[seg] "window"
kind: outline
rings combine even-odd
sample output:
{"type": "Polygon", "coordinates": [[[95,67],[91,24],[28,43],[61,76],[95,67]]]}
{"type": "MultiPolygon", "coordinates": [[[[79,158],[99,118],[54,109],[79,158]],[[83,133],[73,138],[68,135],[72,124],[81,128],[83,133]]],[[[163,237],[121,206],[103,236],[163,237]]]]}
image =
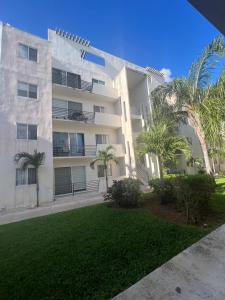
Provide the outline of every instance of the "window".
{"type": "Polygon", "coordinates": [[[28,125],[28,139],[31,140],[37,140],[37,125],[28,125]]]}
{"type": "Polygon", "coordinates": [[[24,170],[20,168],[17,168],[16,171],[16,186],[20,185],[31,184],[36,184],[36,169],[34,168],[29,168],[24,170]]]}
{"type": "Polygon", "coordinates": [[[23,44],[19,44],[19,57],[27,59],[31,61],[37,62],[37,49],[33,48],[23,44]]]}
{"type": "Polygon", "coordinates": [[[16,183],[17,187],[19,185],[25,185],[26,183],[26,170],[21,169],[17,168],[16,171],[16,183]]]}
{"type": "Polygon", "coordinates": [[[26,124],[18,123],[17,124],[17,139],[36,140],[37,140],[37,125],[26,124]]]}
{"type": "Polygon", "coordinates": [[[99,112],[104,113],[105,112],[105,108],[102,106],[98,106],[94,105],[94,112],[99,112]]]}
{"type": "Polygon", "coordinates": [[[105,85],[105,81],[100,80],[93,78],[92,81],[92,85],[94,83],[98,84],[105,85]]]}
{"type": "Polygon", "coordinates": [[[30,98],[37,99],[37,85],[31,84],[24,82],[20,82],[19,80],[18,84],[17,91],[18,96],[26,97],[30,98]]]}
{"type": "Polygon", "coordinates": [[[36,184],[36,169],[34,168],[28,168],[28,184],[36,184]]]}
{"type": "MultiPolygon", "coordinates": [[[[103,165],[98,165],[97,169],[98,173],[98,177],[105,177],[105,170],[103,165]]],[[[107,172],[108,176],[112,176],[112,165],[110,165],[112,164],[108,165],[107,170],[107,172]]]]}
{"type": "Polygon", "coordinates": [[[17,139],[27,139],[27,124],[17,124],[17,139]]]}
{"type": "Polygon", "coordinates": [[[73,73],[68,72],[54,68],[52,68],[52,82],[58,84],[70,87],[75,88],[81,89],[81,79],[80,75],[73,73]]]}
{"type": "Polygon", "coordinates": [[[96,145],[99,144],[108,144],[109,143],[109,139],[108,135],[100,134],[96,134],[96,145]]]}

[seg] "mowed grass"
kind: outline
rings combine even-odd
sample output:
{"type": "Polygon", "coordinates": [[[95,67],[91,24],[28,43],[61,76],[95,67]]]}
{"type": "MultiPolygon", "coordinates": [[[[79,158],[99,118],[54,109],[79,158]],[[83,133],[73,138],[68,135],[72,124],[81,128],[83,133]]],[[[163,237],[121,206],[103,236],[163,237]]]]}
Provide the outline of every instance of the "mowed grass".
{"type": "Polygon", "coordinates": [[[225,223],[225,178],[220,178],[216,179],[216,181],[217,186],[216,187],[216,191],[212,198],[211,198],[209,203],[211,211],[210,215],[212,220],[212,229],[213,229],[225,223]]]}
{"type": "Polygon", "coordinates": [[[74,210],[72,211],[34,219],[7,225],[0,226],[0,299],[109,299],[128,287],[184,249],[201,238],[207,231],[194,227],[170,223],[152,215],[144,209],[111,209],[104,204],[74,210]]]}

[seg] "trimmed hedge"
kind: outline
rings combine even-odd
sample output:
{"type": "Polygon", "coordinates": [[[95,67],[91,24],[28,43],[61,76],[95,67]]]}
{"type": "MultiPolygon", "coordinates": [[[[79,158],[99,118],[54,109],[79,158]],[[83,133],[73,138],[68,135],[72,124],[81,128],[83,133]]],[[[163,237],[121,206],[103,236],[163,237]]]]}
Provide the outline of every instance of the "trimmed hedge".
{"type": "Polygon", "coordinates": [[[209,200],[211,196],[215,191],[216,186],[214,177],[210,175],[204,174],[198,174],[196,175],[189,175],[179,176],[175,178],[157,179],[150,181],[150,186],[154,187],[154,192],[158,195],[160,199],[162,204],[166,204],[170,202],[174,202],[177,209],[186,213],[187,223],[196,223],[200,220],[207,216],[209,208],[209,200]]]}

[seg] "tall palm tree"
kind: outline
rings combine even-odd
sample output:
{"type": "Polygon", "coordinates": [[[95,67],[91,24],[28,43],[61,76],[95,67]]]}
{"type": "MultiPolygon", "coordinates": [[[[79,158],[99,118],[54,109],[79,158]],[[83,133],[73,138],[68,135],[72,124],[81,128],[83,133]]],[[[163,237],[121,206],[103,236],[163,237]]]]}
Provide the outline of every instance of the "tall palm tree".
{"type": "Polygon", "coordinates": [[[103,165],[105,177],[106,183],[106,191],[108,191],[108,166],[110,161],[112,161],[116,163],[118,163],[118,161],[114,153],[113,152],[114,149],[113,146],[109,145],[110,146],[107,146],[105,150],[99,151],[96,158],[95,159],[91,161],[90,166],[93,170],[96,163],[99,162],[103,165]]]}
{"type": "Polygon", "coordinates": [[[16,154],[14,159],[16,163],[21,163],[21,167],[23,170],[27,169],[29,165],[33,166],[35,168],[36,172],[36,183],[37,201],[37,208],[39,205],[39,173],[38,175],[39,168],[44,162],[45,157],[45,153],[43,152],[37,152],[37,150],[34,150],[34,153],[32,154],[25,152],[20,152],[16,154]]]}
{"type": "Polygon", "coordinates": [[[160,178],[163,178],[163,167],[166,163],[171,162],[176,160],[178,154],[183,153],[187,157],[189,157],[191,153],[187,140],[184,138],[176,135],[173,131],[174,126],[174,122],[170,122],[163,120],[159,121],[153,126],[149,128],[145,128],[140,134],[137,139],[137,145],[138,143],[137,151],[140,156],[151,153],[155,154],[158,158],[159,164],[160,178]]]}
{"type": "Polygon", "coordinates": [[[191,65],[188,78],[178,78],[163,86],[160,86],[154,90],[152,94],[153,98],[154,106],[162,105],[165,107],[173,107],[173,112],[182,117],[188,120],[188,122],[194,129],[200,143],[207,173],[211,173],[211,169],[206,141],[205,133],[203,129],[203,125],[201,121],[200,112],[200,107],[206,96],[207,95],[211,80],[211,72],[216,66],[218,58],[225,55],[225,47],[223,37],[219,36],[212,41],[204,50],[202,54],[198,60],[191,65]]]}

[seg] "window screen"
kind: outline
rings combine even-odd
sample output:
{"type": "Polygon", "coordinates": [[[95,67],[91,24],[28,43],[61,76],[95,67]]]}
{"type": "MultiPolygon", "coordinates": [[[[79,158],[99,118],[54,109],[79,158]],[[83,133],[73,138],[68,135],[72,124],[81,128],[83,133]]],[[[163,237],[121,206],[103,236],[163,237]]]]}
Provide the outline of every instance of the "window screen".
{"type": "Polygon", "coordinates": [[[18,168],[16,170],[16,183],[17,187],[19,185],[25,185],[26,183],[26,170],[25,170],[18,168]]]}
{"type": "Polygon", "coordinates": [[[34,168],[28,168],[28,184],[36,184],[36,169],[34,168]]]}
{"type": "Polygon", "coordinates": [[[23,124],[19,123],[17,125],[17,139],[27,139],[27,124],[23,124]]]}
{"type": "Polygon", "coordinates": [[[37,62],[37,49],[36,49],[29,47],[29,60],[36,62],[37,62]]]}
{"type": "Polygon", "coordinates": [[[31,140],[37,140],[37,125],[28,125],[28,139],[31,140]]]}

